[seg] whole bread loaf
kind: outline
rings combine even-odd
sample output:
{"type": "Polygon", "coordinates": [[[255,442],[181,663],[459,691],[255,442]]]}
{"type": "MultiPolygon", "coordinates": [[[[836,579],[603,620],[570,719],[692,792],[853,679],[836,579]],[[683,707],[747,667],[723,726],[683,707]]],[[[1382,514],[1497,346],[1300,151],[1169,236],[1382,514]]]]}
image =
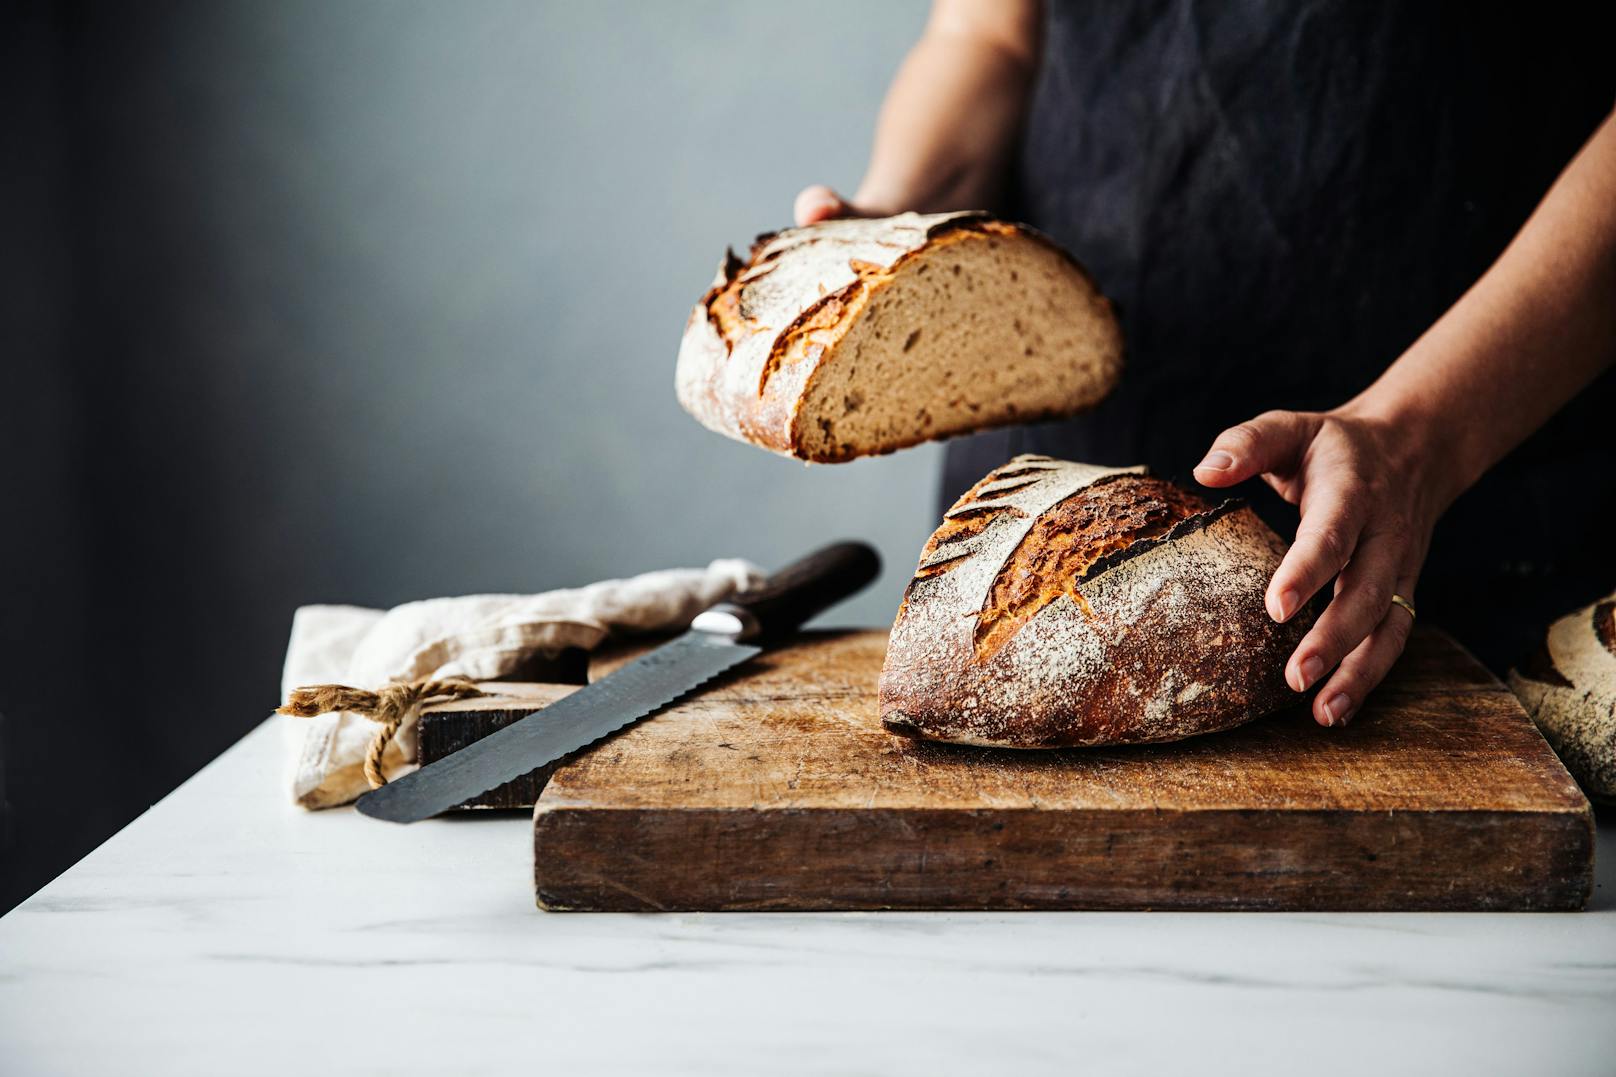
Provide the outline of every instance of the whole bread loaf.
{"type": "Polygon", "coordinates": [[[889,218],[831,221],[759,237],[745,261],[727,253],[713,284],[693,310],[682,341],[676,372],[677,395],[684,408],[711,430],[790,456],[817,462],[843,461],[997,425],[1066,416],[1093,406],[1111,390],[1121,372],[1122,336],[1106,300],[1077,262],[1032,230],[978,213],[907,214],[889,218]]]}
{"type": "Polygon", "coordinates": [[[1263,593],[1286,548],[1278,536],[1238,501],[1215,506],[1138,468],[1113,470],[1025,454],[992,472],[955,503],[925,547],[892,629],[880,685],[881,719],[892,732],[935,740],[1019,748],[1169,741],[1236,726],[1297,700],[1282,678],[1284,663],[1313,620],[1309,609],[1282,626],[1269,619],[1263,593]]]}
{"type": "Polygon", "coordinates": [[[1552,623],[1540,650],[1510,673],[1509,684],[1557,754],[1591,799],[1616,804],[1616,593],[1552,623]]]}

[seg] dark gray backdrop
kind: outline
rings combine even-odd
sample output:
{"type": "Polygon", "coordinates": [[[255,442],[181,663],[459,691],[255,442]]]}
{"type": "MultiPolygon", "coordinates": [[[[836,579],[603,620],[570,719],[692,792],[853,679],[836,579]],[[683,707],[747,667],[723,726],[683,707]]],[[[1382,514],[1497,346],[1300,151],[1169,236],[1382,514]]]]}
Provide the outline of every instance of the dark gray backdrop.
{"type": "Polygon", "coordinates": [[[773,565],[827,538],[856,534],[877,542],[889,563],[880,585],[837,616],[845,622],[886,623],[931,523],[938,454],[934,447],[839,467],[807,469],[706,433],[678,410],[670,384],[679,331],[725,246],[786,223],[792,196],[806,182],[857,183],[883,88],[924,19],[924,3],[546,3],[216,2],[15,8],[0,20],[0,82],[7,108],[0,316],[5,368],[1,705],[12,828],[0,909],[20,900],[261,720],[274,703],[289,616],[299,603],[337,601],[383,606],[431,594],[542,589],[731,554],[773,565]]]}

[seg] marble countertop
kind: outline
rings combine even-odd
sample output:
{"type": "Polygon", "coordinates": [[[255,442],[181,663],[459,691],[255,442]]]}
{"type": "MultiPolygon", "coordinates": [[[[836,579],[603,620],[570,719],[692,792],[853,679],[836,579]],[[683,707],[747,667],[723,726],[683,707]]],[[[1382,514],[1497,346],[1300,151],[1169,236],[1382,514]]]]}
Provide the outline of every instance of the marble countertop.
{"type": "Polygon", "coordinates": [[[1569,914],[545,914],[533,907],[527,815],[472,816],[395,828],[341,810],[307,815],[283,795],[280,732],[268,722],[72,869],[0,920],[0,1072],[7,1074],[581,1074],[1025,1074],[1206,1072],[1616,1074],[1616,817],[1600,818],[1598,889],[1588,912],[1569,914]]]}

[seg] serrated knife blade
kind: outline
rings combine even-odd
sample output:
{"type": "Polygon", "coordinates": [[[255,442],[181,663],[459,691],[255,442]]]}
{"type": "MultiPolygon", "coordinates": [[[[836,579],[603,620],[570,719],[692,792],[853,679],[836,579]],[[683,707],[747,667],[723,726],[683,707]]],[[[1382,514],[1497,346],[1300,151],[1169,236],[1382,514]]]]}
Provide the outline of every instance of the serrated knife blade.
{"type": "Polygon", "coordinates": [[[367,816],[393,822],[414,822],[436,815],[542,766],[554,762],[660,710],[724,672],[760,653],[763,647],[707,631],[693,630],[634,660],[600,680],[477,741],[440,760],[367,793],[358,800],[357,809],[367,816]]]}

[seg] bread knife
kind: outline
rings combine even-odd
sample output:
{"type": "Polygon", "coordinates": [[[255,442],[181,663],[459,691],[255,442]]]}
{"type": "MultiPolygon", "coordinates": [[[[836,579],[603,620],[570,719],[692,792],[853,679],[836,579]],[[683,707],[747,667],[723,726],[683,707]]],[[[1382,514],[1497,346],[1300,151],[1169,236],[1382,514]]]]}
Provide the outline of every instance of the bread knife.
{"type": "Polygon", "coordinates": [[[448,756],[363,795],[355,805],[361,814],[393,822],[414,822],[442,813],[509,781],[580,750],[629,725],[649,717],[711,679],[758,654],[820,612],[859,591],[877,576],[881,565],[875,549],[861,542],[842,542],[822,548],[772,575],[766,581],[700,613],[684,634],[542,710],[538,710],[448,756]]]}

